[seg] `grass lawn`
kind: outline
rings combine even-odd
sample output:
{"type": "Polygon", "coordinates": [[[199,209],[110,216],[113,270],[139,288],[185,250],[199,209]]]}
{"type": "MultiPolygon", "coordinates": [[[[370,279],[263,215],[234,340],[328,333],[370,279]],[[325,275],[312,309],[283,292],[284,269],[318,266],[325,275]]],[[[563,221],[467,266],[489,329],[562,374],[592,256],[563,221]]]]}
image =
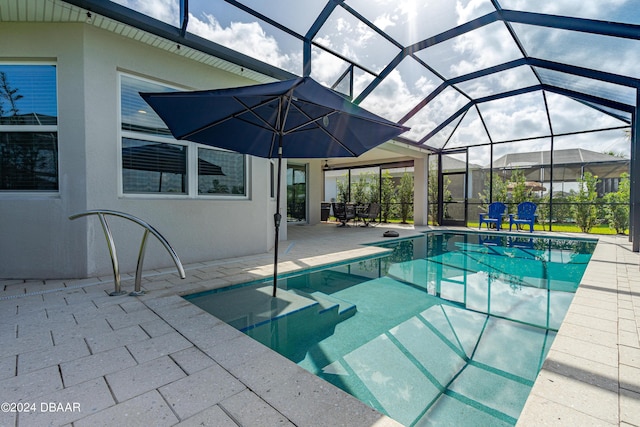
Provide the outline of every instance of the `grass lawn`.
{"type": "MultiPolygon", "coordinates": [[[[571,224],[555,223],[552,225],[553,231],[562,232],[573,232],[577,233],[582,231],[580,229],[576,224],[571,224]]],[[[614,235],[616,234],[615,230],[610,228],[606,224],[594,226],[590,231],[589,234],[614,235]]],[[[549,231],[549,226],[545,224],[544,228],[541,224],[534,224],[534,231],[549,231]]],[[[467,227],[478,227],[478,222],[469,222],[467,227]]],[[[508,220],[505,228],[508,230],[508,220]]],[[[624,233],[628,236],[628,230],[624,233]]],[[[526,229],[528,230],[528,226],[526,229]]],[[[504,229],[504,223],[503,226],[504,229]]]]}
{"type": "MultiPolygon", "coordinates": [[[[570,233],[573,232],[577,233],[581,232],[580,228],[575,224],[559,223],[553,223],[553,231],[570,233]]],[[[611,229],[607,224],[601,224],[593,227],[589,233],[589,234],[612,235],[616,234],[615,230],[611,229]]],[[[538,223],[534,224],[534,231],[549,231],[548,225],[542,226],[542,224],[538,223]]],[[[467,226],[471,228],[478,228],[478,222],[468,222],[467,226]]],[[[385,223],[393,223],[397,224],[401,223],[401,219],[390,219],[385,223]]],[[[412,219],[409,219],[406,224],[412,224],[414,223],[412,219]]],[[[626,230],[624,235],[628,235],[628,230],[626,230]]],[[[507,222],[506,230],[508,230],[508,220],[507,222]]]]}

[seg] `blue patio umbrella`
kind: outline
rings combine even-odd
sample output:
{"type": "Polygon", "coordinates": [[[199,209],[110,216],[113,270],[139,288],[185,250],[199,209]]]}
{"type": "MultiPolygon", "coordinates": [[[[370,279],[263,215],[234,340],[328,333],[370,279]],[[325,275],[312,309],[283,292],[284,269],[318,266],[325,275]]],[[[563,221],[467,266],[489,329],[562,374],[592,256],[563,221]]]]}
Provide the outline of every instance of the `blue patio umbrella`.
{"type": "Polygon", "coordinates": [[[281,220],[280,207],[281,158],[317,158],[356,157],[377,146],[405,132],[410,129],[380,117],[354,104],[338,93],[321,85],[308,76],[295,79],[265,84],[215,90],[182,92],[141,93],[142,98],[151,106],[166,124],[174,137],[180,140],[186,140],[265,158],[278,158],[276,213],[274,217],[275,232],[274,255],[273,296],[276,297],[279,229],[281,220]]]}

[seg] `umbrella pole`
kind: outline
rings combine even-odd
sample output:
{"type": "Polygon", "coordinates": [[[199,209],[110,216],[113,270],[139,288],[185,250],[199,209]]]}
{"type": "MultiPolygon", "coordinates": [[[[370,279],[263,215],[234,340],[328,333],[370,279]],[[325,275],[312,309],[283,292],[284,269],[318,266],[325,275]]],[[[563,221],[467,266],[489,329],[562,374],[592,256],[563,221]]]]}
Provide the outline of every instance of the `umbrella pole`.
{"type": "Polygon", "coordinates": [[[277,176],[276,199],[276,211],[274,215],[275,234],[274,251],[274,262],[273,285],[273,289],[272,296],[276,298],[277,284],[278,251],[279,237],[279,231],[282,215],[280,214],[281,180],[282,147],[282,135],[280,135],[279,140],[278,159],[277,176]]]}

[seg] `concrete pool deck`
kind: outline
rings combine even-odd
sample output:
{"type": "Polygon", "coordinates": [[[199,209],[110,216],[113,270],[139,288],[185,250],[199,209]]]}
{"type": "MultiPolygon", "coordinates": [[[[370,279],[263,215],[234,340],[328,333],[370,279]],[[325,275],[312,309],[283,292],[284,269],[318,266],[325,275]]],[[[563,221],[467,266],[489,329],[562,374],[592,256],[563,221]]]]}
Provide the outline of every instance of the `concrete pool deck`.
{"type": "MultiPolygon", "coordinates": [[[[78,280],[0,280],[0,401],[14,404],[16,412],[6,411],[5,403],[0,414],[0,426],[113,426],[117,425],[192,426],[393,426],[397,423],[275,353],[179,297],[271,275],[273,254],[258,255],[185,265],[187,278],[181,281],[173,269],[145,272],[143,282],[146,295],[108,297],[114,286],[112,276],[78,280]]],[[[561,425],[640,425],[640,344],[639,339],[640,301],[640,255],[633,252],[626,236],[591,236],[600,240],[568,313],[519,420],[518,426],[561,425]]],[[[332,223],[313,226],[288,226],[288,241],[281,243],[280,274],[376,253],[381,249],[360,244],[384,240],[381,233],[393,227],[403,238],[427,229],[398,226],[336,228],[332,223]]],[[[133,289],[133,276],[126,276],[122,287],[128,291],[133,289]]]]}

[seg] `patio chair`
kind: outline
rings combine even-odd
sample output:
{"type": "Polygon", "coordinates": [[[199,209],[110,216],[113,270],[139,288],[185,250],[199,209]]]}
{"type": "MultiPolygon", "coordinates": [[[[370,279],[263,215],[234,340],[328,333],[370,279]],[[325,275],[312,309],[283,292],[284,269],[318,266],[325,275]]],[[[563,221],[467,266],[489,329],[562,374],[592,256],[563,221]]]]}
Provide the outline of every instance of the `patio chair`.
{"type": "Polygon", "coordinates": [[[488,205],[488,213],[479,213],[479,229],[481,228],[483,223],[487,223],[487,230],[491,224],[495,226],[496,230],[500,230],[501,228],[503,216],[506,209],[506,205],[501,202],[494,202],[488,205]]]}
{"type": "Polygon", "coordinates": [[[530,229],[530,232],[533,232],[534,224],[536,217],[535,213],[537,208],[536,204],[532,202],[521,202],[518,206],[516,214],[509,214],[509,228],[510,232],[515,223],[517,231],[521,225],[528,225],[530,229]]]}
{"type": "Polygon", "coordinates": [[[333,203],[333,209],[334,215],[341,223],[337,225],[341,227],[347,226],[347,222],[351,219],[353,219],[356,217],[355,212],[355,205],[348,203],[333,203]]]}
{"type": "Polygon", "coordinates": [[[370,203],[365,209],[357,213],[357,218],[362,219],[364,223],[363,227],[368,227],[373,221],[377,219],[380,214],[381,208],[380,203],[370,203]]]}
{"type": "Polygon", "coordinates": [[[508,239],[508,246],[511,247],[525,249],[534,249],[534,242],[533,238],[515,237],[509,236],[508,239]]]}
{"type": "Polygon", "coordinates": [[[502,246],[503,241],[503,237],[502,235],[498,236],[494,234],[495,235],[478,235],[478,242],[480,245],[491,246],[502,246]]]}

